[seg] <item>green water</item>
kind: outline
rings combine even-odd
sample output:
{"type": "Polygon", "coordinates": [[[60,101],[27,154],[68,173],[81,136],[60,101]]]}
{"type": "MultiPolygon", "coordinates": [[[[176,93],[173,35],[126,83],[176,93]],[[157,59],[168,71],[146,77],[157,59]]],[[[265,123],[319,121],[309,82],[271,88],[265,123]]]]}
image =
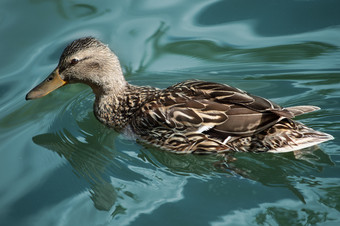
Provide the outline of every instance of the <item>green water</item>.
{"type": "Polygon", "coordinates": [[[340,3],[336,0],[315,0],[311,1],[293,0],[260,1],[242,0],[211,1],[205,0],[186,1],[182,0],[114,0],[87,1],[73,0],[34,0],[20,1],[2,0],[0,4],[0,177],[0,225],[8,226],[83,225],[310,225],[339,225],[340,221],[340,112],[340,3]],[[304,105],[318,105],[322,110],[297,118],[302,122],[318,130],[332,134],[336,138],[311,150],[281,154],[259,154],[239,153],[234,156],[236,160],[226,165],[217,156],[177,155],[144,146],[101,125],[94,117],[92,110],[94,96],[89,88],[83,85],[69,85],[39,100],[25,102],[25,94],[53,70],[65,45],[76,38],[90,35],[95,36],[111,46],[120,59],[128,81],[137,85],[148,85],[164,88],[180,81],[193,78],[229,84],[270,99],[283,106],[304,105]]]}

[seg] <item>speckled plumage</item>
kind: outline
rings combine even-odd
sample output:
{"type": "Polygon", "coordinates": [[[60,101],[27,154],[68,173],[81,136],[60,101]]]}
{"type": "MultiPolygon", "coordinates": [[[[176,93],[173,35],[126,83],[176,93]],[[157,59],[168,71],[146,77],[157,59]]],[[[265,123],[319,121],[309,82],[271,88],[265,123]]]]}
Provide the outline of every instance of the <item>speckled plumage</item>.
{"type": "Polygon", "coordinates": [[[57,67],[50,77],[54,78],[55,83],[51,89],[48,84],[48,79],[38,86],[39,90],[34,89],[27,95],[27,99],[39,98],[52,90],[69,83],[79,82],[87,84],[91,87],[96,96],[94,107],[94,113],[98,120],[108,126],[117,130],[130,129],[141,139],[163,149],[178,153],[221,153],[233,151],[252,152],[281,152],[292,151],[311,146],[332,139],[331,135],[316,131],[298,122],[292,120],[295,116],[314,111],[320,108],[312,106],[300,106],[284,108],[264,98],[252,95],[239,89],[223,84],[193,80],[182,82],[163,90],[151,87],[141,87],[128,84],[125,80],[118,59],[108,47],[94,38],[82,38],[71,43],[64,51],[57,67]],[[47,93],[42,95],[42,87],[46,87],[47,93]]]}
{"type": "Polygon", "coordinates": [[[95,101],[94,108],[94,113],[98,120],[104,124],[117,130],[121,130],[130,124],[132,119],[143,103],[144,103],[157,92],[157,89],[152,87],[139,87],[128,84],[125,89],[122,95],[105,95],[97,96],[95,101]]]}

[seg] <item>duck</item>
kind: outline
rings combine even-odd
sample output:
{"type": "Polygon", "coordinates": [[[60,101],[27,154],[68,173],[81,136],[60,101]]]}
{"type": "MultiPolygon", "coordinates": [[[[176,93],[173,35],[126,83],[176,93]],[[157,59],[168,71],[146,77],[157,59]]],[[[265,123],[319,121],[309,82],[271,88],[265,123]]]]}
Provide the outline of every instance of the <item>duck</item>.
{"type": "Polygon", "coordinates": [[[288,152],[306,148],[334,139],[332,135],[315,130],[293,119],[297,116],[319,110],[319,107],[306,105],[302,106],[282,107],[271,101],[226,84],[197,80],[189,80],[178,83],[165,89],[160,89],[152,87],[132,85],[125,80],[120,62],[115,53],[105,44],[93,37],[84,37],[73,41],[63,50],[58,64],[51,74],[33,89],[27,93],[26,100],[30,100],[40,98],[59,88],[69,84],[82,83],[90,86],[95,96],[93,108],[95,117],[102,123],[118,132],[131,131],[136,135],[137,139],[158,148],[180,154],[210,154],[215,153],[219,154],[241,152],[268,152],[273,153],[288,152]]]}

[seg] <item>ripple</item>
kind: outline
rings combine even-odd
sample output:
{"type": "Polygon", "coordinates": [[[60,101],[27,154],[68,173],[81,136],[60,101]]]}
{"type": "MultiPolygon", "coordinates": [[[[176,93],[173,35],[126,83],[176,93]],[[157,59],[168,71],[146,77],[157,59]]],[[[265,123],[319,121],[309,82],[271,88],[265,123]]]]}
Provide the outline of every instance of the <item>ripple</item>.
{"type": "Polygon", "coordinates": [[[305,193],[306,201],[307,205],[300,202],[288,199],[282,199],[278,201],[270,203],[265,202],[261,203],[257,207],[240,211],[241,210],[236,210],[222,217],[222,219],[213,223],[214,226],[240,224],[244,225],[253,224],[275,224],[281,221],[282,217],[287,218],[284,222],[289,222],[292,224],[327,224],[334,225],[339,223],[338,217],[339,215],[338,210],[332,203],[336,203],[339,196],[333,192],[340,187],[336,186],[339,182],[338,178],[330,178],[326,179],[316,177],[312,182],[308,179],[302,178],[297,182],[299,190],[305,193]],[[330,199],[321,198],[315,194],[325,193],[325,197],[329,197],[330,199]],[[324,204],[320,204],[314,200],[320,200],[324,204]]]}
{"type": "Polygon", "coordinates": [[[235,21],[254,20],[256,21],[255,26],[258,33],[269,36],[288,35],[316,30],[335,25],[340,24],[340,17],[337,10],[340,6],[338,2],[332,1],[314,2],[316,1],[304,1],[280,0],[273,2],[269,0],[265,0],[260,4],[250,0],[242,1],[233,0],[229,1],[217,1],[204,9],[197,18],[197,22],[205,26],[231,22],[235,21]],[[300,14],[303,10],[303,16],[300,14]],[[320,15],[316,18],[314,15],[320,15]],[[236,10],[238,9],[242,9],[242,11],[236,10]]]}

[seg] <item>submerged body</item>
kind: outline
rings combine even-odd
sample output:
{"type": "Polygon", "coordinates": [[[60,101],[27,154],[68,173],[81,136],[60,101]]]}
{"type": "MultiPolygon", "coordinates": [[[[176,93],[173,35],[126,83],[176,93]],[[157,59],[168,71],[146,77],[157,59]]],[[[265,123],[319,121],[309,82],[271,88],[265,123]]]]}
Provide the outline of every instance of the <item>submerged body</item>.
{"type": "Polygon", "coordinates": [[[118,59],[108,47],[94,38],[83,38],[74,41],[65,49],[55,70],[47,79],[27,94],[26,99],[33,99],[41,97],[66,84],[78,82],[88,84],[96,95],[94,106],[94,113],[99,121],[116,130],[128,129],[133,131],[136,135],[145,141],[163,149],[179,153],[222,153],[232,151],[255,152],[286,152],[308,147],[332,139],[331,135],[316,131],[298,122],[292,120],[295,116],[314,111],[320,108],[312,106],[300,106],[284,108],[266,99],[252,95],[239,89],[223,84],[193,80],[182,82],[162,90],[150,87],[142,87],[130,85],[124,78],[118,59]]]}

